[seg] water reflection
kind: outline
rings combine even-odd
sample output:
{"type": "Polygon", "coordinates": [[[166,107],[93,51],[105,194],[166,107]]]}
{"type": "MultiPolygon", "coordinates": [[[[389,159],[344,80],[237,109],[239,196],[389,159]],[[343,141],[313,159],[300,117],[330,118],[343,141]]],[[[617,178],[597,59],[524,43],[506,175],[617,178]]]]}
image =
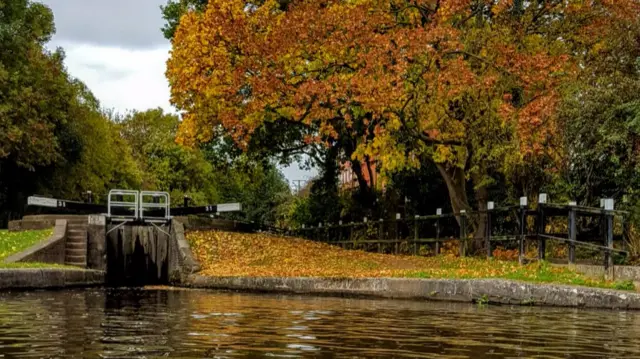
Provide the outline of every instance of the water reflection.
{"type": "Polygon", "coordinates": [[[150,358],[155,357],[207,358],[256,357],[352,357],[501,358],[523,357],[540,358],[640,358],[640,313],[523,307],[480,307],[472,305],[403,301],[299,297],[240,294],[188,290],[83,290],[0,293],[0,357],[150,358]]]}

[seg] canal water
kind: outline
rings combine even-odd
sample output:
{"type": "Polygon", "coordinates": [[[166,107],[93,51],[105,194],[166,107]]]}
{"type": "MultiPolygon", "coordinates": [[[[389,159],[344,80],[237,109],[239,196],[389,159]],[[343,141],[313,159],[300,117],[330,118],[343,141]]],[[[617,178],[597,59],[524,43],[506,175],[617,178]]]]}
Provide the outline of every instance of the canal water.
{"type": "Polygon", "coordinates": [[[590,358],[640,358],[640,313],[629,312],[476,305],[407,301],[307,297],[242,294],[192,290],[140,289],[91,289],[77,290],[0,293],[0,358],[152,358],[163,357],[186,358],[313,358],[590,358]]]}

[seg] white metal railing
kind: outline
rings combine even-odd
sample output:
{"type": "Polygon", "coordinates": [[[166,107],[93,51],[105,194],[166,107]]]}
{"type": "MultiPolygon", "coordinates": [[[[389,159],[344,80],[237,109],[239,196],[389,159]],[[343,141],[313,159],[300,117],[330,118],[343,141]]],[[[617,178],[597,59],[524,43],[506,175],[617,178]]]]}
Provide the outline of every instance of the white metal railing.
{"type": "Polygon", "coordinates": [[[137,220],[139,217],[139,191],[129,190],[122,190],[116,189],[110,191],[108,195],[108,217],[113,220],[130,221],[137,220]],[[124,208],[133,212],[133,215],[121,214],[114,214],[114,208],[124,208]],[[125,200],[125,198],[132,198],[132,200],[125,200]],[[117,196],[123,198],[116,198],[117,196]]]}
{"type": "Polygon", "coordinates": [[[170,212],[170,196],[168,192],[145,191],[141,191],[139,195],[139,204],[140,214],[139,218],[148,222],[165,222],[171,219],[170,212]],[[164,216],[145,215],[145,210],[163,210],[164,216]]]}
{"type": "MultiPolygon", "coordinates": [[[[153,191],[143,191],[114,189],[109,192],[108,197],[108,204],[107,215],[112,221],[119,222],[123,222],[140,221],[154,223],[165,223],[171,219],[171,200],[169,192],[153,191]]],[[[190,207],[180,208],[176,213],[188,214],[189,213],[232,212],[241,211],[243,206],[239,203],[225,203],[227,204],[210,205],[202,207],[190,207]]],[[[41,205],[53,206],[55,200],[30,199],[31,203],[41,205]]]]}

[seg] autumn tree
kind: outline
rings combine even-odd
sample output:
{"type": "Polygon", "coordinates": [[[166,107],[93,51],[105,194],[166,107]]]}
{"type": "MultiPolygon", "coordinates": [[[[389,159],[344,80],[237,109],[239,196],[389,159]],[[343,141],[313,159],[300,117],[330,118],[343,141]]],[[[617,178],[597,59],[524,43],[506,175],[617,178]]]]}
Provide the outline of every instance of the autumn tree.
{"type": "MultiPolygon", "coordinates": [[[[336,159],[342,163],[349,163],[357,181],[358,187],[356,198],[366,206],[373,206],[375,193],[372,184],[366,180],[368,173],[370,179],[374,160],[367,155],[360,159],[353,156],[357,148],[367,135],[370,123],[363,123],[362,119],[356,121],[348,128],[344,126],[336,126],[337,136],[325,136],[319,141],[310,141],[318,135],[319,127],[316,122],[308,122],[292,121],[289,117],[273,114],[269,120],[259,123],[243,148],[254,157],[263,157],[276,158],[281,165],[288,165],[295,163],[302,164],[305,168],[312,167],[318,168],[324,177],[336,172],[330,169],[335,166],[336,159]]],[[[166,39],[172,40],[181,17],[189,12],[200,13],[204,11],[208,2],[207,0],[171,0],[162,8],[164,18],[167,22],[163,30],[166,39]]],[[[189,145],[198,142],[203,143],[224,140],[227,135],[223,126],[216,122],[200,127],[205,130],[195,136],[183,138],[182,143],[189,145]]],[[[275,5],[279,11],[285,11],[292,0],[278,0],[275,5]]],[[[264,1],[247,2],[248,7],[264,5],[264,1]]],[[[320,178],[325,182],[335,180],[331,178],[320,178]]]]}
{"type": "Polygon", "coordinates": [[[557,131],[554,114],[559,98],[559,89],[580,70],[574,59],[601,30],[622,18],[638,15],[637,1],[632,0],[587,2],[552,0],[545,1],[431,0],[413,1],[395,0],[323,1],[299,0],[284,4],[275,0],[260,2],[211,0],[203,13],[189,11],[182,18],[174,37],[172,54],[167,71],[174,104],[185,112],[181,135],[185,142],[207,140],[209,129],[221,124],[244,149],[262,124],[283,119],[292,126],[314,126],[315,131],[304,141],[328,145],[343,138],[355,139],[356,148],[349,158],[357,160],[374,158],[386,174],[429,161],[435,163],[448,188],[452,207],[456,211],[486,206],[487,191],[497,172],[509,177],[529,163],[548,163],[552,170],[555,163],[554,136],[557,131]],[[475,207],[467,196],[468,184],[473,186],[475,207]]]}

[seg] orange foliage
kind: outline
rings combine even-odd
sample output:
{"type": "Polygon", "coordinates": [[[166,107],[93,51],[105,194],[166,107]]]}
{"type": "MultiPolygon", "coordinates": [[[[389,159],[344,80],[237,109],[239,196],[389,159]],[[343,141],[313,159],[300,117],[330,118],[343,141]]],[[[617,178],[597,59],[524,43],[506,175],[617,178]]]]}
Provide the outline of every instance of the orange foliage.
{"type": "Polygon", "coordinates": [[[519,254],[519,250],[515,249],[508,250],[503,247],[498,247],[494,249],[492,253],[494,258],[501,260],[514,261],[518,260],[519,254]]]}
{"type": "Polygon", "coordinates": [[[465,151],[471,137],[481,138],[474,145],[505,147],[499,154],[489,154],[488,159],[502,156],[523,157],[543,152],[557,131],[553,115],[558,102],[558,88],[578,71],[571,55],[577,52],[571,45],[585,43],[618,18],[638,15],[637,0],[546,2],[528,16],[517,17],[510,11],[513,0],[483,1],[492,17],[481,18],[471,10],[475,0],[452,0],[437,2],[422,0],[356,0],[352,1],[300,0],[290,2],[284,9],[281,1],[267,0],[264,4],[247,6],[245,0],[210,0],[205,14],[191,12],[184,16],[175,37],[167,71],[173,104],[186,113],[180,138],[186,144],[210,140],[212,126],[222,124],[242,148],[262,122],[283,118],[292,123],[318,125],[317,140],[339,136],[335,126],[351,126],[353,117],[368,113],[373,136],[361,143],[356,154],[373,156],[381,162],[383,170],[420,164],[406,159],[407,153],[429,153],[439,163],[464,161],[467,154],[456,155],[456,151],[465,151]],[[400,128],[413,134],[437,150],[418,147],[409,152],[392,137],[400,128]],[[559,23],[547,23],[554,16],[559,23]],[[547,16],[533,16],[539,12],[547,16]]]}

